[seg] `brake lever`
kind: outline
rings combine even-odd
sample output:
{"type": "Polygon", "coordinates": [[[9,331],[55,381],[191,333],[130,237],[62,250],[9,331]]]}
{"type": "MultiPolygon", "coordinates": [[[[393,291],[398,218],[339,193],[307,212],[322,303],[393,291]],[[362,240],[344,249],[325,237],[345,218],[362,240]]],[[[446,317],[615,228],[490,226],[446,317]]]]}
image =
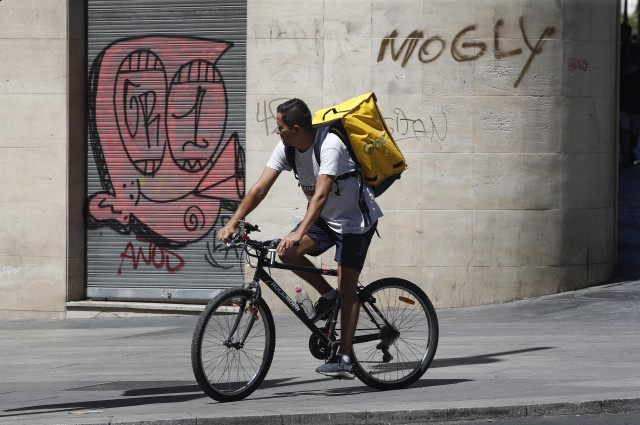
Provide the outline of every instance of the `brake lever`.
{"type": "Polygon", "coordinates": [[[245,233],[246,234],[248,235],[251,232],[260,232],[259,227],[258,225],[253,225],[245,221],[244,221],[239,222],[243,225],[245,233]]]}
{"type": "Polygon", "coordinates": [[[243,237],[243,235],[239,233],[235,233],[230,237],[226,243],[226,245],[229,249],[230,248],[242,241],[243,237]]]}

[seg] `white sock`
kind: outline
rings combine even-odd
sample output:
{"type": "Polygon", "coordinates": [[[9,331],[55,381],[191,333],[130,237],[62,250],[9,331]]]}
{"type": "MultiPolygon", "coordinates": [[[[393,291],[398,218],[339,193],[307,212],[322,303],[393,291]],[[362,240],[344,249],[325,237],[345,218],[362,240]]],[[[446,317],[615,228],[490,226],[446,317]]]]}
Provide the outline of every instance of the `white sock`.
{"type": "Polygon", "coordinates": [[[326,293],[321,295],[321,297],[331,300],[331,299],[335,298],[335,297],[337,293],[336,289],[332,289],[332,290],[326,293]]]}
{"type": "Polygon", "coordinates": [[[350,363],[350,357],[342,354],[340,353],[337,354],[340,355],[345,363],[350,363]]]}

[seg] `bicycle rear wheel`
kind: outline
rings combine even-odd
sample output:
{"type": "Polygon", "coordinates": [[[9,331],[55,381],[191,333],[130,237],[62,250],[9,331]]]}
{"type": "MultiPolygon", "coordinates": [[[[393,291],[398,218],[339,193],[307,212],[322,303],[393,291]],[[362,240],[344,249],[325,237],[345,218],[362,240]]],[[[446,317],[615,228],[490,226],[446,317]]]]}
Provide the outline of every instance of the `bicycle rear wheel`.
{"type": "Polygon", "coordinates": [[[374,388],[385,390],[403,388],[417,381],[426,371],[434,358],[438,342],[438,322],[435,310],[427,295],[415,284],[400,278],[386,278],[374,282],[359,292],[361,306],[352,349],[353,372],[363,383],[374,388]]]}
{"type": "Polygon", "coordinates": [[[254,316],[255,307],[249,304],[253,292],[247,289],[232,289],[224,292],[212,300],[202,312],[192,338],[192,367],[197,381],[203,391],[213,399],[224,402],[240,400],[248,396],[260,385],[267,373],[273,358],[275,346],[275,329],[272,315],[264,300],[259,301],[257,315],[254,316]],[[245,340],[243,336],[248,332],[245,340]]]}

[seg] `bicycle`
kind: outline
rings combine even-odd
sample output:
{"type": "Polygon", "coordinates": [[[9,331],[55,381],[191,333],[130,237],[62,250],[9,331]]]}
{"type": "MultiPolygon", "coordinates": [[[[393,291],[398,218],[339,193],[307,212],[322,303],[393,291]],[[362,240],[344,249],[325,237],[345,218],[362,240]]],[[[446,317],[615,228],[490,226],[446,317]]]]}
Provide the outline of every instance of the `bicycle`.
{"type": "MultiPolygon", "coordinates": [[[[340,343],[337,325],[340,306],[339,293],[334,307],[322,319],[324,326],[319,327],[308,318],[305,312],[272,278],[266,269],[279,269],[317,273],[337,277],[337,270],[289,265],[276,261],[276,248],[280,239],[259,241],[248,238],[249,233],[259,231],[258,227],[244,222],[244,231],[234,235],[227,245],[231,247],[243,245],[249,263],[255,270],[253,280],[242,287],[225,290],[208,303],[202,312],[194,332],[191,351],[193,372],[200,387],[210,397],[221,402],[241,400],[255,391],[265,378],[273,359],[276,335],[272,313],[261,295],[261,282],[266,284],[310,330],[309,349],[314,358],[325,360],[335,354],[340,343]],[[251,264],[250,258],[258,259],[256,265],[251,264]]],[[[438,342],[438,320],[434,307],[427,296],[416,284],[400,278],[384,278],[366,286],[358,285],[360,311],[352,349],[352,371],[363,383],[375,389],[386,390],[404,388],[417,381],[426,371],[434,358],[438,342]]]]}

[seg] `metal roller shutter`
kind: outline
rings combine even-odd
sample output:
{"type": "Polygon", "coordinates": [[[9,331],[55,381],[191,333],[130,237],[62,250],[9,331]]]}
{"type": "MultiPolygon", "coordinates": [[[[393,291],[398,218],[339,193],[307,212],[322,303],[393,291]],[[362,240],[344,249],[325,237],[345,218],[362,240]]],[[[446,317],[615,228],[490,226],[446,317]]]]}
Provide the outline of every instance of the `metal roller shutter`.
{"type": "Polygon", "coordinates": [[[167,299],[188,300],[212,298],[220,289],[243,283],[243,263],[240,251],[221,251],[214,234],[235,209],[244,192],[244,160],[246,84],[246,1],[89,0],[87,29],[88,71],[87,174],[87,297],[97,299],[167,299]]]}

